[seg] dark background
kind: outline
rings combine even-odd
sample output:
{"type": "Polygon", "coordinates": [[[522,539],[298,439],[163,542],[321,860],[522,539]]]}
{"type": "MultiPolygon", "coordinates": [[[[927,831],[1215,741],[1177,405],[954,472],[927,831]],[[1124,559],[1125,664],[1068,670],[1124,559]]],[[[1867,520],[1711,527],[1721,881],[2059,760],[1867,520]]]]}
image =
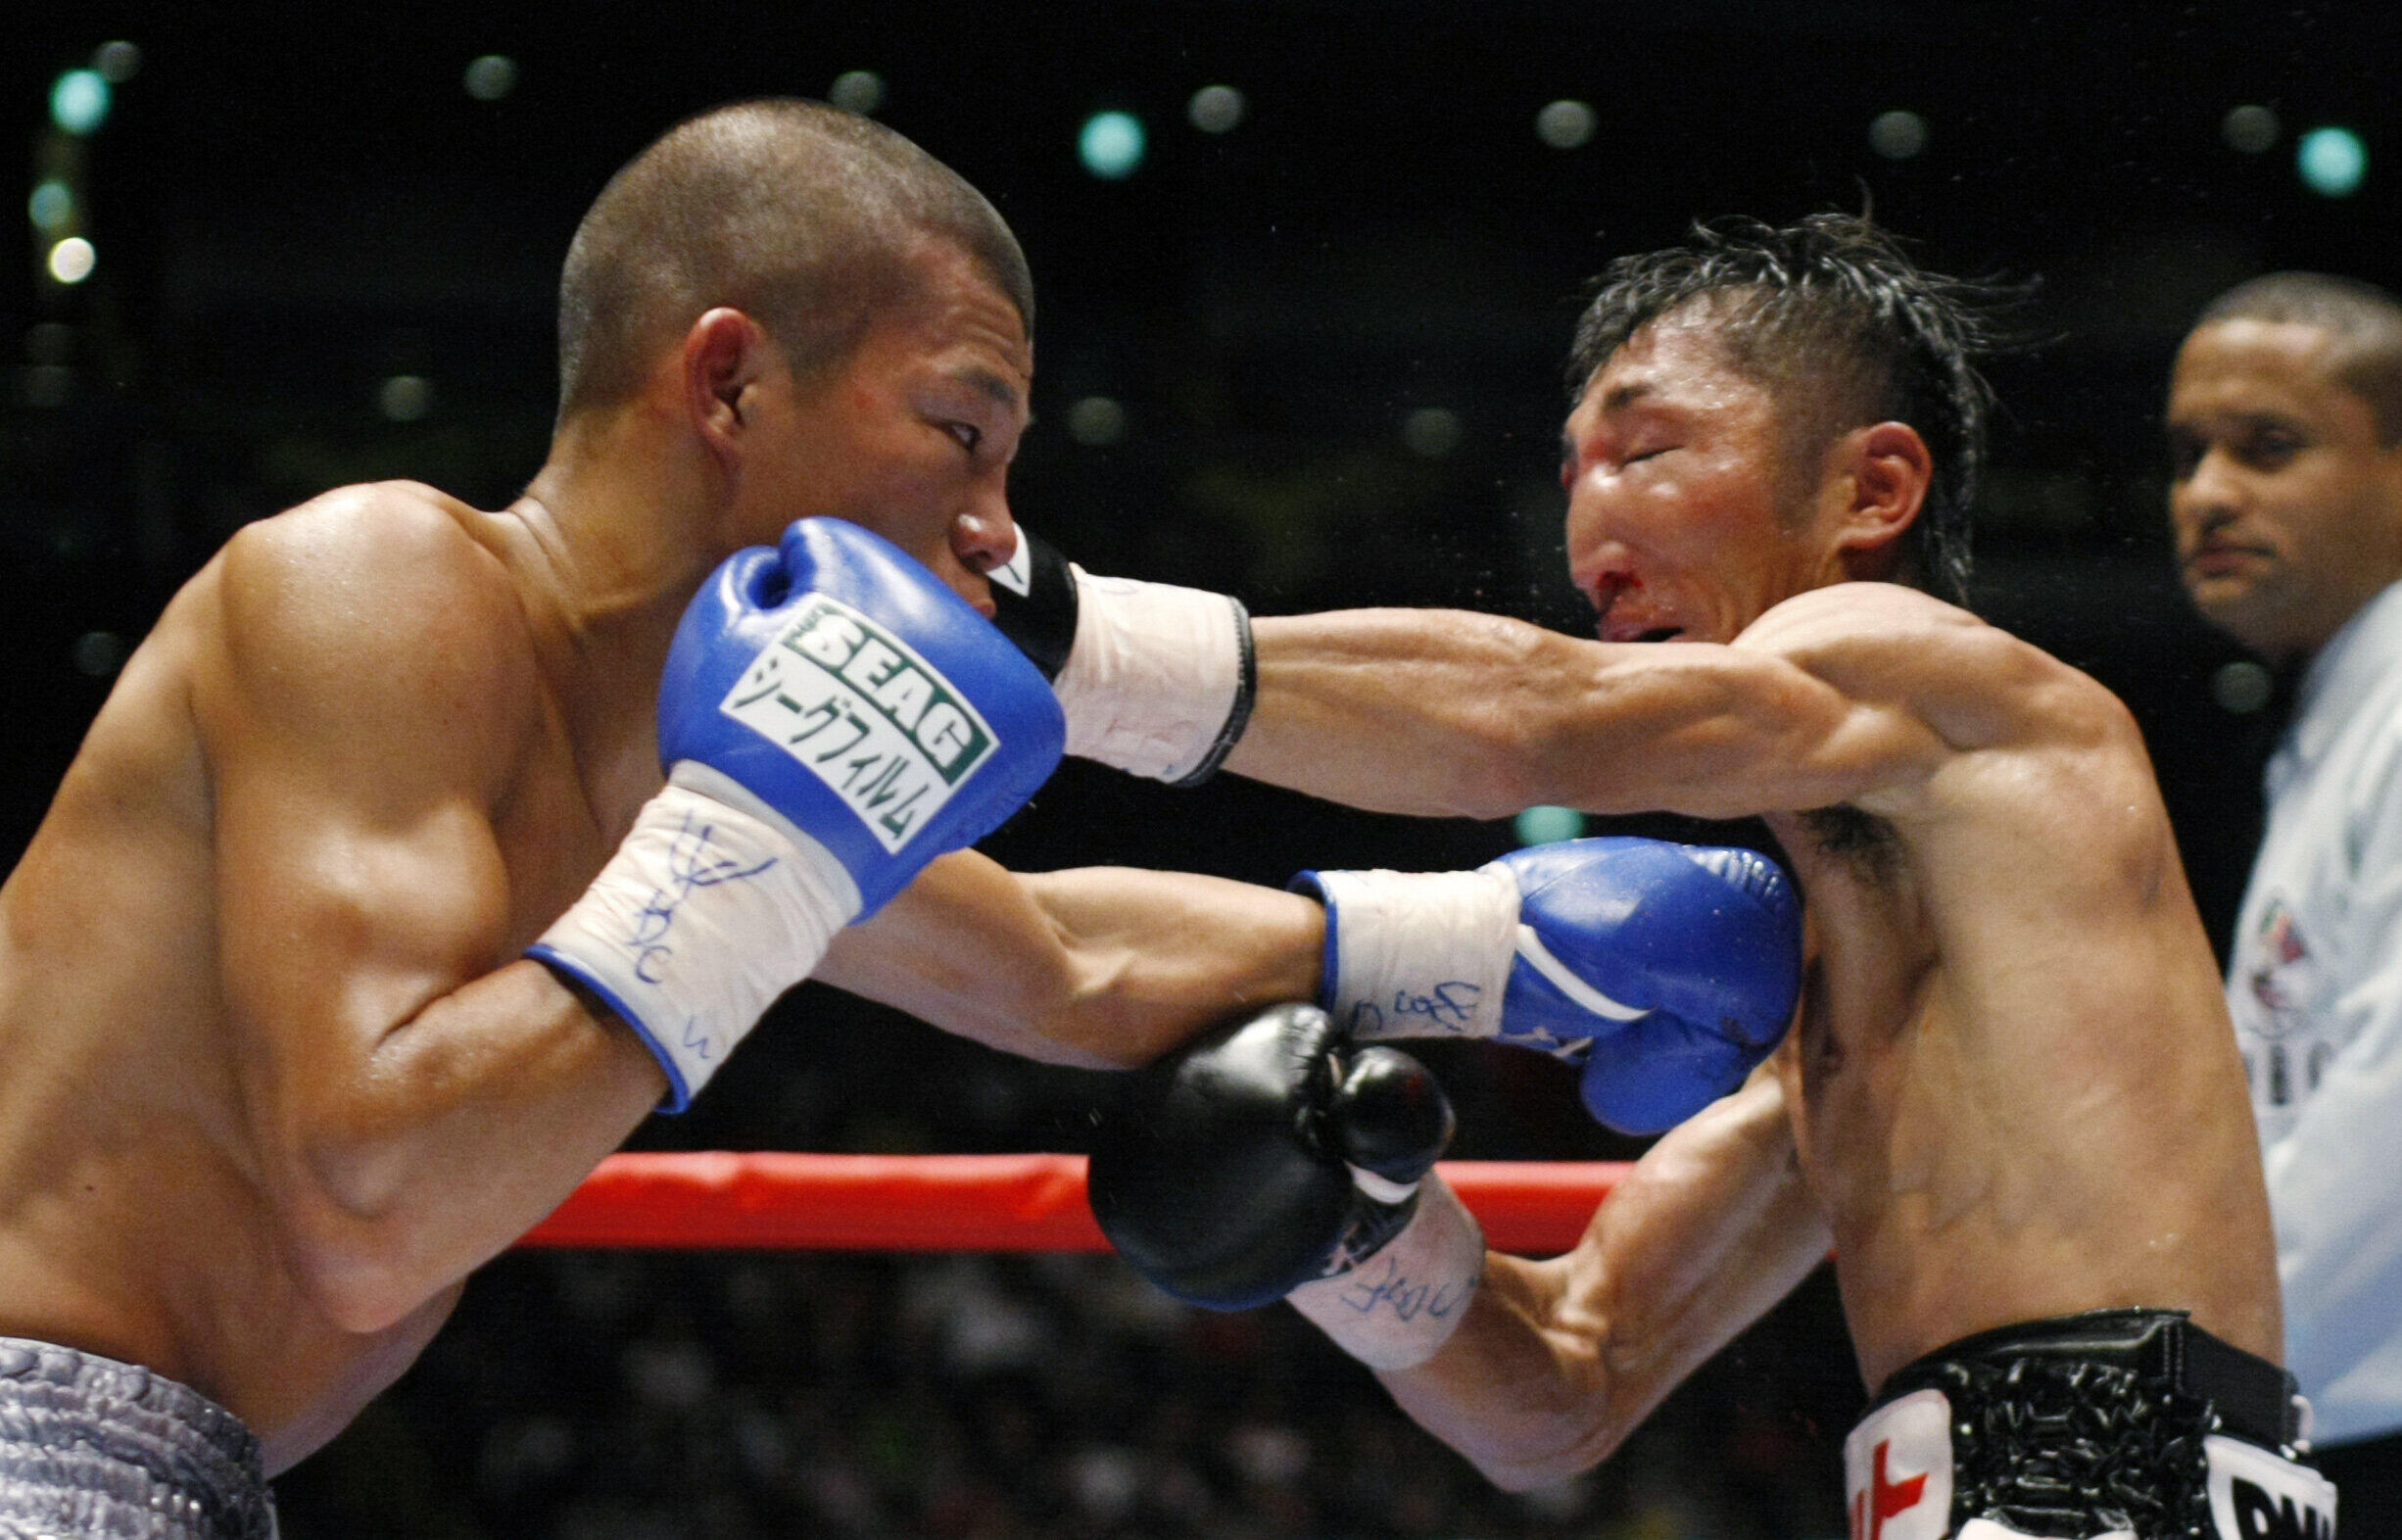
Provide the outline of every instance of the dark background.
{"type": "MultiPolygon", "coordinates": [[[[14,764],[0,783],[0,845],[21,846],[127,645],[232,528],[346,481],[408,475],[499,506],[540,464],[552,409],[552,282],[574,220],[610,171],[679,116],[750,93],[824,95],[846,70],[883,76],[881,117],[967,174],[1014,223],[1038,280],[1036,417],[1013,481],[1016,509],[1090,568],[1228,590],[1270,614],[1365,602],[1481,606],[1577,630],[1559,547],[1559,364],[1583,281],[1611,255],[1671,242],[1695,217],[1869,209],[1942,269],[2038,282],[2019,327],[2036,345],[1994,365],[2004,407],[1978,524],[1978,607],[2118,689],[2145,724],[2206,918],[2224,935],[2255,836],[2256,774],[2275,711],[2230,712],[2212,685],[2234,655],[2186,610],[2166,556],[2158,406],[2167,361],[2191,313],[2232,281],[2285,265],[2397,282],[2391,92],[2402,24],[2389,6],[2093,5],[1147,0],[1011,6],[477,7],[439,1],[370,12],[79,6],[15,18],[0,52],[0,109],[30,168],[49,165],[48,83],[118,37],[143,50],[100,131],[75,144],[97,271],[74,288],[46,281],[28,223],[0,293],[0,708],[14,764]],[[2370,172],[2350,197],[2314,194],[2294,174],[2296,136],[2330,122],[2364,136],[2370,172]],[[1077,128],[1104,107],[1142,117],[1150,150],[1132,177],[1105,182],[1077,164],[1077,128]],[[1537,110],[1564,97],[1595,109],[1592,141],[1561,151],[1535,136],[1537,110]],[[1871,148],[1869,123],[1894,109],[1925,120],[1924,151],[1898,161],[1871,148]],[[1239,87],[1248,115],[1217,136],[1185,121],[1192,91],[1239,87]],[[2222,125],[2244,103],[2273,109],[2282,129],[2264,152],[2231,147],[2222,125]],[[1121,404],[1122,438],[1079,443],[1074,406],[1095,395],[1121,404]],[[460,80],[480,54],[515,61],[515,89],[482,102],[460,80]],[[426,413],[391,421],[378,392],[397,373],[429,382],[426,413]],[[1404,426],[1426,408],[1453,413],[1455,444],[1413,444],[1404,426]]],[[[1369,1380],[1277,1312],[1219,1322],[1159,1309],[1106,1260],[509,1257],[477,1282],[452,1331],[358,1429],[283,1482],[288,1534],[1798,1534],[1841,1531],[1832,1455],[1860,1395],[1823,1278],[1705,1373],[1595,1478],[1536,1503],[1503,1500],[1399,1419],[1369,1380]]],[[[646,1147],[955,1150],[1074,1147],[1091,1078],[1020,1065],[804,986],[691,1116],[644,1130],[646,1147]]],[[[1117,860],[1281,883],[1297,865],[1471,865],[1516,842],[1509,825],[1378,819],[1226,780],[1184,794],[1072,764],[987,848],[1024,868],[1117,860]]],[[[1439,1056],[1466,1113],[1461,1155],[1554,1158],[1632,1153],[1585,1123],[1556,1066],[1463,1050],[1439,1056]]]]}

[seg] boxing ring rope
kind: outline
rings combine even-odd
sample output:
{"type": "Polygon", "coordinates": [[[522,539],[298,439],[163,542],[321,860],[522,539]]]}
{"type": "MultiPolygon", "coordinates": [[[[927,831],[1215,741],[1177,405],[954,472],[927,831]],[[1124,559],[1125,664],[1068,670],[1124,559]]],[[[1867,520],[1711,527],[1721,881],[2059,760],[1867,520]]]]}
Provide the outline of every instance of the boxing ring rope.
{"type": "MultiPolygon", "coordinates": [[[[609,1157],[553,1213],[518,1242],[527,1248],[818,1249],[914,1251],[1102,1251],[1109,1249],[1085,1202],[1085,1157],[1042,1154],[879,1156],[795,1153],[623,1153],[609,1157]]],[[[1627,1170],[1625,1162],[1442,1162],[1440,1172],[1483,1226],[1489,1246],[1523,1255],[1557,1254],[1571,1249],[1599,1203],[1627,1170]]]]}

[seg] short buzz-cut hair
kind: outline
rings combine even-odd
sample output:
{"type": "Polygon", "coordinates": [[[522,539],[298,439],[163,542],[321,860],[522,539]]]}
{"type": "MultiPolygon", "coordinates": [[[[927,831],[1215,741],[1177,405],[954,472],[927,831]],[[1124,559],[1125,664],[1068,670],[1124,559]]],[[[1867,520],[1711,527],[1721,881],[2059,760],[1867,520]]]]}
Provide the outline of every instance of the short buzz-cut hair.
{"type": "Polygon", "coordinates": [[[2380,447],[2402,443],[2402,301],[2377,285],[2347,277],[2308,271],[2280,271],[2253,278],[2218,296],[2203,309],[2194,327],[2237,319],[2307,325],[2328,333],[2336,347],[2330,376],[2371,407],[2380,447]]]}
{"type": "Polygon", "coordinates": [[[1776,404],[1786,472],[1799,483],[1827,444],[1850,428],[1891,420],[1909,424],[1926,440],[1935,464],[1927,498],[1898,550],[1921,583],[1946,600],[1965,602],[1969,563],[1969,518],[1983,463],[1992,393],[1977,364],[1995,341],[1990,312],[2004,290],[1925,270],[1890,235],[1861,217],[1825,212],[1780,228],[1749,217],[1697,222],[1686,245],[1615,259],[1603,270],[1576,329],[1567,367],[1571,399],[1637,331],[1670,313],[1694,309],[1735,368],[1769,391],[1776,404]]]}
{"type": "Polygon", "coordinates": [[[845,358],[883,311],[910,294],[912,259],[928,242],[947,242],[965,253],[1018,311],[1031,333],[1033,305],[1031,276],[1021,248],[996,210],[965,180],[897,131],[821,103],[792,97],[739,102],[691,118],[671,128],[610,178],[572,237],[562,275],[559,317],[560,419],[630,397],[658,349],[710,308],[728,306],[750,314],[782,348],[794,373],[804,375],[845,358]]]}

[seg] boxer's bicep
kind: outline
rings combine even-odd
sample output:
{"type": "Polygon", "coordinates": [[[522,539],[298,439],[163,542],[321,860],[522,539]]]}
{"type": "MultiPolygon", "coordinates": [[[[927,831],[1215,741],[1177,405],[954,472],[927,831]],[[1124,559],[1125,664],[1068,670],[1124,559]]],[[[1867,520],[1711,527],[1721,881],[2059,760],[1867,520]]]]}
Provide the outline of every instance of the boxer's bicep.
{"type": "Polygon", "coordinates": [[[227,549],[215,655],[197,674],[194,702],[211,774],[223,981],[236,1023],[252,1027],[262,1074],[310,1085],[335,1081],[427,1003],[505,960],[509,890],[491,816],[517,742],[507,698],[524,691],[491,660],[503,650],[459,594],[430,606],[354,580],[366,554],[245,533],[227,549]]]}
{"type": "Polygon", "coordinates": [[[296,1264],[337,1320],[362,1330],[406,1313],[536,1221],[629,1129],[656,1088],[630,1035],[592,1011],[538,964],[515,959],[527,918],[517,914],[493,813],[526,746],[536,698],[510,666],[509,617],[467,593],[380,595],[352,586],[339,606],[312,603],[310,593],[345,577],[340,553],[232,550],[211,656],[196,671],[193,702],[211,785],[219,983],[262,1179],[285,1222],[296,1264]]]}
{"type": "Polygon", "coordinates": [[[1895,785],[1924,779],[1942,760],[1942,745],[1915,715],[1873,693],[1856,691],[1788,657],[1731,647],[1672,643],[1640,648],[1611,648],[1584,707],[1589,726],[1571,736],[1551,781],[1569,795],[1540,797],[1609,814],[1664,810],[1712,819],[1802,810],[1850,802],[1895,785]]]}
{"type": "Polygon", "coordinates": [[[224,987],[262,1176],[284,1229],[290,1262],[329,1317],[352,1330],[382,1330],[502,1249],[565,1197],[660,1096],[656,1066],[632,1034],[513,948],[505,874],[487,817],[465,796],[437,797],[402,823],[329,792],[317,774],[274,760],[246,766],[220,798],[224,987]]]}
{"type": "Polygon", "coordinates": [[[242,1036],[250,1099],[278,1122],[312,1119],[313,1110],[365,1084],[384,1046],[434,1003],[506,962],[506,880],[488,820],[466,797],[435,797],[397,821],[390,806],[365,810],[358,786],[336,787],[322,771],[268,749],[237,748],[219,756],[216,849],[221,977],[231,1018],[242,1036]]]}
{"type": "Polygon", "coordinates": [[[1853,801],[1873,811],[1902,813],[1948,766],[1993,751],[2045,750],[2124,738],[2127,721],[2114,699],[2090,678],[1997,627],[1914,590],[1884,584],[1853,583],[1809,592],[1777,605],[1737,639],[1728,651],[1807,682],[1792,698],[1803,705],[1789,761],[1837,795],[1799,806],[1853,801]]]}

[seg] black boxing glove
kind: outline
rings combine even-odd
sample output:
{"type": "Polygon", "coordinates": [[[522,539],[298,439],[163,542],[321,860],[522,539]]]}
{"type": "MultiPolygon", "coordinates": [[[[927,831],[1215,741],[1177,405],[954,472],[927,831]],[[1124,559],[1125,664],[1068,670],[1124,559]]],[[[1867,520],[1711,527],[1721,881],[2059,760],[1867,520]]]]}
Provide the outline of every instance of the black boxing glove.
{"type": "Polygon", "coordinates": [[[1088,1199],[1103,1231],[1129,1265],[1172,1295],[1214,1310],[1242,1310],[1286,1297],[1348,1352],[1375,1369],[1406,1369],[1434,1356],[1462,1318],[1483,1269],[1481,1230],[1431,1168],[1455,1130],[1453,1115],[1438,1083],[1415,1059],[1389,1046],[1353,1047],[1315,1005],[1285,1004],[1213,1032],[1133,1075],[1096,1129],[1088,1174],[1088,1199]]]}
{"type": "Polygon", "coordinates": [[[1195,785],[1213,774],[1246,727],[1256,690],[1256,666],[1247,609],[1232,597],[1178,586],[1090,576],[1022,526],[1010,560],[986,573],[996,609],[995,623],[1051,680],[1068,721],[1067,752],[1179,786],[1195,785]]]}

